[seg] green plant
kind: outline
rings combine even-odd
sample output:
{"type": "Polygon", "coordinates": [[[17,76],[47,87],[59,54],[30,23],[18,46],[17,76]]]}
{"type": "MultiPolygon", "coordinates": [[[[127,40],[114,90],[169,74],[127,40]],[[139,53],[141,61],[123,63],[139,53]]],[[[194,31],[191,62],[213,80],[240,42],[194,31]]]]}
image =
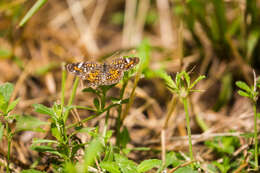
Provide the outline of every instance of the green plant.
{"type": "Polygon", "coordinates": [[[20,99],[19,98],[13,101],[11,99],[14,88],[12,84],[10,83],[4,83],[4,84],[0,86],[0,116],[3,116],[5,122],[3,125],[0,121],[0,140],[2,140],[2,137],[5,136],[8,144],[7,159],[6,171],[9,172],[11,171],[9,165],[10,164],[11,146],[13,136],[18,132],[26,130],[37,131],[44,131],[39,127],[41,126],[47,124],[33,117],[26,115],[25,116],[14,114],[11,113],[17,105],[19,103],[20,99]],[[10,127],[10,124],[15,121],[14,120],[16,121],[16,127],[15,129],[10,127]]]}
{"type": "Polygon", "coordinates": [[[189,115],[189,109],[188,105],[189,103],[188,98],[191,93],[194,92],[201,91],[199,90],[193,89],[197,83],[201,80],[205,78],[205,76],[199,76],[195,81],[191,83],[189,74],[186,72],[184,71],[176,74],[175,81],[171,80],[173,79],[163,71],[161,70],[159,70],[155,72],[157,76],[161,77],[165,82],[169,90],[173,93],[177,94],[177,95],[181,101],[183,103],[185,112],[186,120],[187,131],[189,139],[189,145],[190,159],[193,160],[192,144],[191,139],[191,133],[189,115]]]}
{"type": "Polygon", "coordinates": [[[216,137],[212,140],[209,140],[205,142],[205,145],[212,149],[216,155],[222,159],[217,161],[213,161],[212,164],[216,166],[220,171],[221,172],[227,172],[238,167],[242,159],[241,159],[239,155],[237,158],[232,155],[235,151],[237,149],[240,147],[239,138],[235,136],[219,136],[221,137],[216,137]],[[233,160],[237,159],[236,160],[236,161],[233,160]]]}
{"type": "Polygon", "coordinates": [[[255,148],[254,152],[255,158],[255,168],[256,170],[260,169],[258,167],[258,136],[257,119],[257,114],[256,107],[258,96],[259,96],[259,92],[257,91],[257,87],[260,88],[260,79],[256,80],[255,73],[254,74],[254,81],[255,81],[253,86],[248,86],[245,82],[241,81],[237,81],[236,84],[239,88],[241,90],[238,90],[238,94],[244,97],[248,97],[253,105],[254,119],[254,134],[255,148]]]}
{"type": "Polygon", "coordinates": [[[50,125],[52,134],[55,138],[55,140],[38,139],[34,139],[31,148],[39,152],[47,152],[56,156],[56,166],[64,165],[66,163],[64,168],[69,169],[74,163],[77,151],[85,148],[85,162],[84,167],[85,173],[88,169],[88,167],[92,165],[93,158],[98,157],[93,152],[97,154],[106,149],[107,141],[113,133],[107,129],[107,125],[110,114],[110,110],[117,107],[118,115],[116,127],[117,139],[117,144],[118,150],[125,148],[130,139],[126,128],[125,127],[121,133],[120,131],[122,124],[122,105],[129,103],[129,100],[134,98],[124,98],[124,94],[129,78],[134,74],[134,69],[129,71],[125,72],[122,82],[122,87],[118,98],[107,95],[108,91],[116,85],[100,86],[94,89],[90,87],[82,90],[86,92],[94,94],[93,102],[93,106],[83,106],[73,105],[73,101],[76,95],[77,86],[79,82],[79,78],[76,78],[72,90],[71,95],[67,104],[65,104],[64,94],[65,96],[65,88],[66,72],[63,68],[62,79],[62,84],[60,104],[54,103],[52,107],[47,107],[40,104],[34,104],[35,111],[50,116],[51,123],[50,125]],[[71,109],[83,109],[91,112],[94,114],[82,120],[82,121],[67,125],[67,120],[71,109]],[[98,133],[98,128],[84,128],[82,124],[96,117],[102,114],[106,114],[104,130],[100,136],[98,133]],[[91,141],[84,144],[74,140],[75,137],[78,132],[84,132],[89,134],[93,138],[91,141]],[[96,148],[97,146],[101,147],[96,148]]]}

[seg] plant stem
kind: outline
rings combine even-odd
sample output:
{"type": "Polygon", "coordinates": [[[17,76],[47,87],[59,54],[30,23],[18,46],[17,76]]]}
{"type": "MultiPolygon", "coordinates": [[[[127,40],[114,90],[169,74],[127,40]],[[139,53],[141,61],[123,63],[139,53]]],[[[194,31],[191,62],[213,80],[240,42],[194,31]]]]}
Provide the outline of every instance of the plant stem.
{"type": "Polygon", "coordinates": [[[193,157],[192,146],[191,135],[190,122],[189,118],[188,105],[188,98],[186,97],[185,96],[182,100],[184,105],[185,114],[186,118],[186,123],[188,136],[189,142],[189,147],[190,159],[192,162],[194,158],[193,157]]]}
{"type": "MultiPolygon", "coordinates": [[[[122,108],[122,104],[119,105],[117,110],[118,114],[116,121],[116,145],[119,146],[120,136],[120,129],[122,124],[121,121],[122,108]]],[[[127,79],[123,81],[123,85],[122,88],[120,92],[120,100],[122,100],[124,95],[125,90],[128,83],[128,79],[127,79]]]]}
{"type": "Polygon", "coordinates": [[[63,110],[65,97],[65,86],[66,74],[66,70],[64,68],[64,64],[62,64],[62,76],[61,91],[61,116],[63,114],[63,110]]]}
{"type": "Polygon", "coordinates": [[[9,169],[10,160],[11,148],[11,128],[10,130],[8,122],[6,122],[7,136],[8,145],[7,160],[7,165],[6,170],[7,168],[7,173],[11,172],[10,171],[10,167],[9,169]]]}
{"type": "Polygon", "coordinates": [[[256,103],[253,104],[254,116],[254,132],[255,148],[255,152],[254,150],[255,156],[255,170],[258,170],[258,137],[257,122],[257,116],[256,107],[256,103]]]}
{"type": "MultiPolygon", "coordinates": [[[[73,86],[72,92],[67,106],[71,106],[76,94],[77,89],[79,81],[79,78],[76,78],[74,83],[73,86]]],[[[67,112],[64,116],[64,123],[65,123],[68,117],[69,112],[67,112]]]]}

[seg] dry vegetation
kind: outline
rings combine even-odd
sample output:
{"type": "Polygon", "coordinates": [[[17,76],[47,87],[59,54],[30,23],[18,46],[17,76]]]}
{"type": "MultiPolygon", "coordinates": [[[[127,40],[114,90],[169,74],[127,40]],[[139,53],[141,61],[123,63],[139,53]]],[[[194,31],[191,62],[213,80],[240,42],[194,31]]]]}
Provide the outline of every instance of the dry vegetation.
{"type": "MultiPolygon", "coordinates": [[[[241,172],[248,172],[254,168],[254,140],[242,134],[250,135],[254,129],[254,114],[251,100],[237,94],[238,87],[234,83],[239,80],[245,81],[250,86],[254,84],[253,68],[259,75],[260,35],[260,5],[259,1],[213,0],[206,2],[202,0],[196,4],[193,0],[187,2],[179,0],[125,0],[52,0],[45,3],[23,26],[19,28],[19,23],[35,2],[23,0],[4,0],[0,5],[0,83],[9,82],[15,84],[10,101],[20,98],[19,103],[11,114],[30,115],[46,122],[50,122],[50,116],[38,113],[34,110],[33,104],[42,104],[48,107],[61,103],[62,74],[64,64],[82,61],[101,61],[119,51],[121,55],[131,55],[144,57],[147,61],[146,68],[132,76],[125,90],[124,98],[131,97],[131,102],[122,106],[123,117],[121,124],[121,131],[126,127],[130,137],[126,148],[134,149],[126,156],[137,163],[154,158],[164,161],[166,153],[173,151],[177,153],[180,167],[191,166],[188,152],[189,146],[186,128],[185,112],[181,101],[167,87],[163,79],[150,72],[161,69],[174,79],[177,72],[187,71],[193,81],[200,75],[206,75],[205,79],[201,80],[195,87],[199,91],[189,94],[189,110],[194,159],[199,163],[195,170],[202,172],[224,172],[220,165],[226,168],[223,160],[229,157],[230,168],[226,171],[241,172]],[[215,165],[215,169],[210,169],[208,164],[215,165]],[[149,150],[142,149],[137,147],[149,147],[149,150]]],[[[50,124],[40,126],[46,132],[20,131],[13,136],[11,146],[10,165],[12,172],[19,172],[25,169],[34,168],[40,171],[53,172],[58,170],[53,164],[53,154],[36,152],[30,148],[33,138],[46,139],[55,139],[51,132],[50,124]]],[[[114,132],[109,142],[115,145],[118,137],[116,133],[117,107],[110,110],[110,116],[107,123],[105,113],[81,124],[84,127],[99,127],[98,131],[101,135],[105,127],[114,132]]],[[[82,92],[85,83],[80,82],[72,105],[88,106],[93,107],[94,93],[82,92]]],[[[93,114],[93,111],[78,109],[74,108],[69,115],[66,125],[80,122],[93,114]]],[[[0,172],[6,172],[8,146],[8,140],[3,136],[0,145],[0,172]]],[[[65,89],[65,104],[70,99],[75,77],[67,73],[65,89]]],[[[107,92],[109,96],[118,97],[123,86],[122,81],[107,92]]],[[[73,139],[84,143],[90,141],[89,133],[80,133],[73,139]]],[[[84,160],[84,149],[78,151],[77,158],[79,162],[84,160]]],[[[16,129],[16,121],[8,121],[12,131],[16,129]]],[[[169,173],[175,171],[176,167],[169,165],[167,169],[169,173]]],[[[96,164],[92,166],[100,170],[97,159],[96,164]]],[[[0,115],[3,124],[7,121],[0,115]]],[[[70,128],[67,133],[71,133],[75,130],[70,128]]],[[[155,168],[149,172],[156,172],[155,168]]]]}

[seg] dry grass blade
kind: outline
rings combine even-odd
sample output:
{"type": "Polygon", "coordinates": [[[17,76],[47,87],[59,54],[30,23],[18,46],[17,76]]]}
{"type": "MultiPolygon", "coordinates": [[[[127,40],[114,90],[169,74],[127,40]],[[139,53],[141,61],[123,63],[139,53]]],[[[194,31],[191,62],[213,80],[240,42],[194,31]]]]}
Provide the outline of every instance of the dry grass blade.
{"type": "Polygon", "coordinates": [[[165,47],[170,48],[173,46],[174,38],[174,36],[172,26],[172,22],[170,12],[170,8],[169,1],[167,0],[156,0],[159,14],[160,26],[160,31],[162,42],[162,43],[165,47]]]}
{"type": "Polygon", "coordinates": [[[86,45],[86,50],[92,55],[97,55],[99,51],[96,41],[90,26],[89,25],[87,20],[83,14],[83,8],[80,1],[78,0],[67,0],[67,1],[71,14],[72,15],[80,34],[81,41],[86,45]]]}

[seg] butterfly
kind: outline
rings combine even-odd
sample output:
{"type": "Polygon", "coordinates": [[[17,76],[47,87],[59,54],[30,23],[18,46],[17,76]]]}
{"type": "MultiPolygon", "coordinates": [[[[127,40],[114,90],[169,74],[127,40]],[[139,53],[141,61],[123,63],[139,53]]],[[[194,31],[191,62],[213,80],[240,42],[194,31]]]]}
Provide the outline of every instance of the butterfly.
{"type": "Polygon", "coordinates": [[[122,78],[124,74],[124,72],[129,70],[135,67],[139,62],[140,61],[138,57],[122,57],[115,59],[110,63],[105,62],[103,63],[98,63],[89,61],[85,62],[74,63],[68,64],[66,66],[67,71],[75,75],[80,77],[82,80],[86,81],[86,85],[89,87],[96,87],[104,85],[110,85],[118,83],[122,78]]]}

